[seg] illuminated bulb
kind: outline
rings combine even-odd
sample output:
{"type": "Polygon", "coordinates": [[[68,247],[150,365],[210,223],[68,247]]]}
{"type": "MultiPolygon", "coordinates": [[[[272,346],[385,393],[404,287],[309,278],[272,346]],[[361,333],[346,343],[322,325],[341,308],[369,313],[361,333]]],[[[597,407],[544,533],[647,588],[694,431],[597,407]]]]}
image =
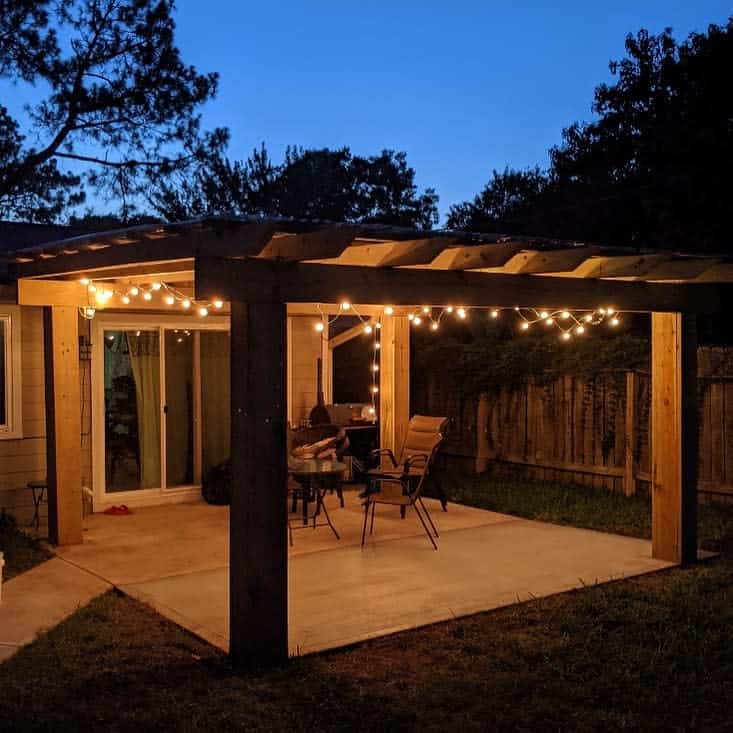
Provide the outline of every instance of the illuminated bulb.
{"type": "Polygon", "coordinates": [[[579,325],[575,330],[576,333],[580,335],[584,334],[585,332],[585,327],[581,325],[579,325]]]}
{"type": "Polygon", "coordinates": [[[219,299],[215,299],[217,300],[214,300],[213,304],[216,309],[221,309],[223,306],[223,301],[219,299]]]}
{"type": "Polygon", "coordinates": [[[199,308],[198,313],[201,317],[204,317],[208,315],[208,310],[207,308],[203,306],[199,308]]]}
{"type": "Polygon", "coordinates": [[[340,305],[341,309],[345,311],[350,310],[351,306],[350,302],[346,301],[343,301],[340,305]]]}
{"type": "Polygon", "coordinates": [[[545,320],[546,325],[552,325],[554,322],[553,318],[549,317],[545,320]]]}
{"type": "Polygon", "coordinates": [[[540,318],[544,319],[548,319],[549,314],[548,313],[548,312],[543,310],[543,311],[540,312],[540,318]]]}
{"type": "Polygon", "coordinates": [[[320,333],[323,332],[325,327],[323,322],[321,321],[320,321],[315,323],[314,327],[316,331],[320,333]]]}
{"type": "Polygon", "coordinates": [[[161,283],[157,282],[153,282],[155,283],[152,283],[152,288],[155,292],[156,291],[160,290],[162,286],[161,283]]]}
{"type": "Polygon", "coordinates": [[[376,322],[375,324],[375,328],[378,330],[382,328],[381,322],[376,322]]]}
{"type": "Polygon", "coordinates": [[[114,341],[114,335],[111,335],[107,336],[107,338],[110,342],[114,341]]]}
{"type": "Polygon", "coordinates": [[[614,326],[618,326],[620,322],[618,318],[617,317],[613,317],[610,321],[610,325],[616,327],[614,326]]]}
{"type": "Polygon", "coordinates": [[[585,321],[589,323],[591,322],[593,318],[592,314],[587,314],[584,318],[585,321]]]}
{"type": "Polygon", "coordinates": [[[143,295],[143,299],[146,301],[151,301],[152,299],[152,295],[151,293],[146,291],[143,295]]]}
{"type": "Polygon", "coordinates": [[[446,312],[450,314],[453,313],[453,309],[454,310],[452,306],[447,306],[446,311],[446,312]]]}
{"type": "Polygon", "coordinates": [[[164,300],[167,305],[173,305],[175,302],[175,298],[171,295],[167,295],[164,300]]]}
{"type": "Polygon", "coordinates": [[[139,290],[137,287],[133,286],[130,290],[129,292],[131,296],[136,296],[139,294],[139,290]]]}
{"type": "Polygon", "coordinates": [[[514,311],[519,312],[520,308],[516,306],[514,307],[514,311]]]}
{"type": "Polygon", "coordinates": [[[139,330],[137,330],[135,335],[138,337],[141,335],[141,331],[139,330]]]}
{"type": "Polygon", "coordinates": [[[386,306],[384,310],[385,314],[388,315],[393,315],[394,311],[393,307],[391,306],[386,306]]]}
{"type": "Polygon", "coordinates": [[[433,331],[437,331],[439,327],[439,324],[436,322],[432,322],[431,325],[431,330],[433,331]]]}
{"type": "Polygon", "coordinates": [[[498,318],[499,314],[499,311],[495,309],[494,309],[490,311],[490,314],[491,318],[498,318]]]}
{"type": "Polygon", "coordinates": [[[126,295],[123,295],[121,299],[123,303],[127,305],[128,304],[130,303],[130,297],[126,295]]]}
{"type": "Polygon", "coordinates": [[[376,411],[375,412],[375,408],[370,406],[368,409],[369,414],[374,415],[376,411]]]}
{"type": "Polygon", "coordinates": [[[561,313],[561,317],[563,320],[567,320],[570,316],[570,314],[567,310],[563,310],[561,313]]]}
{"type": "Polygon", "coordinates": [[[367,334],[367,335],[372,333],[373,331],[372,325],[368,324],[364,326],[364,333],[367,334]]]}
{"type": "Polygon", "coordinates": [[[465,308],[461,307],[457,309],[457,314],[460,319],[465,319],[467,314],[465,308]]]}
{"type": "Polygon", "coordinates": [[[93,284],[89,284],[88,287],[88,292],[93,294],[97,292],[97,289],[95,285],[93,284]]]}
{"type": "Polygon", "coordinates": [[[376,344],[375,342],[375,349],[377,350],[381,349],[381,345],[378,341],[376,344]]]}
{"type": "Polygon", "coordinates": [[[569,332],[563,332],[562,337],[560,337],[564,340],[570,340],[571,336],[571,333],[569,332]]]}
{"type": "Polygon", "coordinates": [[[422,323],[422,319],[418,316],[415,316],[413,319],[413,324],[417,326],[418,326],[422,323]]]}
{"type": "Polygon", "coordinates": [[[606,313],[606,309],[604,308],[599,308],[598,310],[601,315],[605,315],[606,313]]]}
{"type": "Polygon", "coordinates": [[[372,386],[371,391],[375,394],[379,392],[379,390],[378,386],[374,385],[376,386],[372,386]]]}
{"type": "Polygon", "coordinates": [[[88,278],[84,277],[82,277],[79,281],[81,285],[86,286],[87,286],[90,284],[90,280],[88,278]]]}
{"type": "Polygon", "coordinates": [[[529,322],[525,321],[523,321],[520,326],[521,329],[523,330],[527,330],[531,327],[530,326],[529,322]]]}
{"type": "Polygon", "coordinates": [[[422,310],[425,315],[429,314],[431,310],[429,307],[425,306],[422,309],[422,310]]]}
{"type": "Polygon", "coordinates": [[[606,310],[606,314],[609,315],[613,315],[615,311],[613,308],[607,308],[606,310]]]}
{"type": "Polygon", "coordinates": [[[372,367],[372,371],[374,372],[378,372],[379,370],[379,365],[375,364],[373,364],[372,367]]]}
{"type": "Polygon", "coordinates": [[[182,307],[185,309],[189,309],[191,306],[191,302],[190,300],[186,298],[181,303],[182,307]]]}
{"type": "Polygon", "coordinates": [[[95,309],[92,307],[86,307],[84,311],[85,317],[89,319],[93,318],[95,314],[95,309]]]}
{"type": "Polygon", "coordinates": [[[411,312],[408,316],[408,320],[413,321],[415,319],[415,315],[412,313],[411,312]]]}

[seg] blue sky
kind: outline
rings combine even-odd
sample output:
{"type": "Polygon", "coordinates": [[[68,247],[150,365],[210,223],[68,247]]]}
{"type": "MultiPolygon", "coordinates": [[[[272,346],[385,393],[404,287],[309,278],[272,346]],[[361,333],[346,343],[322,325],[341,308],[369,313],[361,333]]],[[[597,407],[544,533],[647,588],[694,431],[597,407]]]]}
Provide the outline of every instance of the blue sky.
{"type": "Polygon", "coordinates": [[[434,186],[440,195],[443,214],[450,204],[473,196],[488,179],[492,169],[547,164],[547,149],[559,140],[562,128],[575,119],[590,119],[593,88],[609,78],[608,61],[623,56],[624,35],[644,27],[657,32],[670,25],[679,39],[714,22],[724,23],[733,8],[721,0],[616,0],[612,4],[575,0],[494,2],[403,0],[241,2],[236,0],[178,0],[178,40],[184,59],[203,71],[216,70],[221,76],[219,96],[204,109],[205,126],[225,125],[232,130],[231,154],[242,158],[263,140],[277,161],[288,143],[314,147],[350,145],[359,154],[375,153],[385,147],[406,151],[421,186],[434,186]]]}

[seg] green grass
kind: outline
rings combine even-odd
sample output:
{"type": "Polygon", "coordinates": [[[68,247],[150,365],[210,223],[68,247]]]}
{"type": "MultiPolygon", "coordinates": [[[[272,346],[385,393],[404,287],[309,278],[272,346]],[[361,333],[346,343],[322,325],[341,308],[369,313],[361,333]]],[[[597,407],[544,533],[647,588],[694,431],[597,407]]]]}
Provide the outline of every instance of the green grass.
{"type": "Polygon", "coordinates": [[[52,557],[52,553],[42,546],[40,542],[19,529],[13,517],[3,513],[0,517],[0,549],[4,554],[5,566],[3,570],[3,579],[7,580],[31,568],[52,557]]]}
{"type": "MultiPolygon", "coordinates": [[[[364,643],[347,650],[303,658],[277,670],[236,674],[224,655],[133,600],[112,592],[103,595],[0,666],[0,728],[21,731],[224,731],[235,730],[290,731],[508,731],[731,730],[730,700],[733,696],[733,563],[726,554],[712,562],[586,589],[364,643]]],[[[475,486],[459,480],[448,486],[453,496],[460,486],[472,503],[525,516],[648,535],[648,503],[642,498],[580,494],[587,489],[523,486],[522,497],[508,484],[477,481],[475,486]]],[[[730,537],[731,512],[727,507],[701,506],[701,533],[710,539],[730,537]]]]}
{"type": "MultiPolygon", "coordinates": [[[[526,481],[497,479],[445,471],[440,478],[450,500],[484,509],[531,519],[644,538],[651,538],[651,501],[648,495],[643,494],[627,497],[618,492],[558,483],[534,483],[526,481]]],[[[698,506],[698,532],[700,545],[707,549],[718,551],[730,547],[733,540],[733,505],[707,503],[698,506]]]]}

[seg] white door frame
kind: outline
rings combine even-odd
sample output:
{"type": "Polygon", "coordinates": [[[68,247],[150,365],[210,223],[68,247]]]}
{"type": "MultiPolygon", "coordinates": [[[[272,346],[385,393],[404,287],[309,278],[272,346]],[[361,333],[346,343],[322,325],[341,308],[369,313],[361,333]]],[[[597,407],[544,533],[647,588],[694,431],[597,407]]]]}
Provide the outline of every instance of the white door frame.
{"type": "MultiPolygon", "coordinates": [[[[193,332],[202,330],[229,331],[229,318],[225,316],[212,316],[194,320],[191,316],[166,314],[97,313],[91,324],[92,356],[91,372],[92,446],[92,473],[95,511],[102,511],[113,504],[140,506],[186,501],[200,497],[201,484],[170,488],[166,488],[165,464],[166,424],[164,411],[165,401],[165,352],[164,331],[170,329],[186,329],[193,332]],[[160,427],[161,487],[106,493],[104,369],[104,329],[157,331],[159,335],[160,353],[160,427]]],[[[194,437],[200,428],[200,423],[194,414],[194,437]]]]}

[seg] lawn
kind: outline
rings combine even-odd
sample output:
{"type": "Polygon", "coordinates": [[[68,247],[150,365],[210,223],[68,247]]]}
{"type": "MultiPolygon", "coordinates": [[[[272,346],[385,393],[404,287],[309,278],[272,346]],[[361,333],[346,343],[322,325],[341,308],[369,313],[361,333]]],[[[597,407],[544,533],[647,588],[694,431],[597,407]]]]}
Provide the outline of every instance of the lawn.
{"type": "Polygon", "coordinates": [[[5,566],[3,570],[3,580],[8,580],[13,577],[52,557],[52,553],[44,547],[41,543],[18,528],[14,518],[10,515],[4,513],[0,515],[0,551],[4,553],[5,566]]]}
{"type": "MultiPolygon", "coordinates": [[[[303,658],[277,670],[237,675],[229,666],[225,656],[134,601],[111,592],[99,598],[0,667],[0,719],[8,730],[266,730],[320,731],[331,730],[516,731],[553,730],[614,731],[730,730],[730,703],[733,689],[733,563],[726,556],[710,563],[599,586],[361,644],[347,650],[303,658]]],[[[523,514],[570,521],[585,503],[574,488],[545,493],[545,503],[525,497],[523,514]]],[[[506,484],[496,488],[476,483],[481,501],[508,501],[506,484]]],[[[719,516],[708,524],[719,538],[732,524],[729,510],[704,509],[719,516]]],[[[609,506],[608,523],[622,525],[627,500],[620,497],[618,511],[609,506]]],[[[639,516],[625,528],[643,533],[644,522],[639,516]]]]}

